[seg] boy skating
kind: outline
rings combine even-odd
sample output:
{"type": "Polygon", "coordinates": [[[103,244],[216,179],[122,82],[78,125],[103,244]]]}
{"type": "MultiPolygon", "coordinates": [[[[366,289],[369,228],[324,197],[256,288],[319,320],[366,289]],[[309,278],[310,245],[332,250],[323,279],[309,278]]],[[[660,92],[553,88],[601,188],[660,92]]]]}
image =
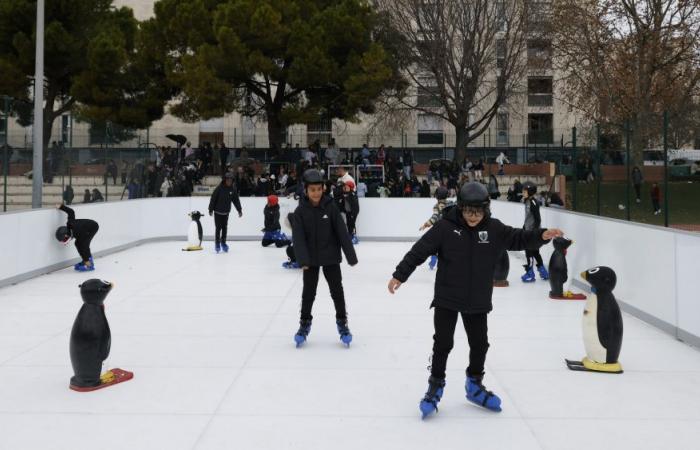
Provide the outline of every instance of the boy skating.
{"type": "Polygon", "coordinates": [[[433,301],[435,330],[431,372],[428,390],[420,403],[420,409],[424,417],[436,411],[445,386],[445,372],[448,355],[454,345],[454,332],[458,317],[462,316],[470,347],[469,362],[465,387],[467,400],[494,411],[501,411],[501,400],[497,395],[487,390],[483,384],[485,359],[489,345],[487,331],[487,315],[492,309],[493,273],[497,259],[504,250],[521,250],[540,247],[553,238],[564,234],[559,230],[525,230],[512,228],[491,217],[489,207],[490,201],[487,190],[481,183],[465,183],[459,193],[457,207],[450,208],[444,215],[412,248],[401,261],[389,282],[388,289],[393,294],[409,277],[418,265],[422,264],[430,255],[437,253],[439,260],[433,301]]]}
{"type": "MultiPolygon", "coordinates": [[[[537,189],[536,185],[529,181],[523,184],[523,199],[525,206],[525,220],[523,228],[529,231],[540,229],[541,225],[540,205],[535,196],[537,189]]],[[[549,273],[544,265],[542,257],[538,249],[526,249],[526,263],[524,266],[525,272],[521,279],[525,283],[535,282],[536,278],[533,268],[533,262],[535,262],[539,274],[542,280],[549,280],[549,273]]]]}
{"type": "Polygon", "coordinates": [[[298,348],[305,342],[310,331],[313,318],[311,312],[316,293],[321,268],[329,286],[336,312],[336,322],[341,341],[348,346],[353,338],[348,326],[340,264],[342,260],[341,248],[350,266],[355,266],[358,261],[346,226],[332,199],[324,193],[324,182],[318,170],[310,169],[303,173],[305,192],[292,217],[292,237],[294,253],[298,263],[303,269],[303,285],[300,327],[294,338],[298,348]]]}
{"type": "Polygon", "coordinates": [[[290,241],[285,234],[281,231],[280,220],[280,209],[278,197],[275,195],[269,195],[267,198],[267,203],[264,209],[264,226],[263,230],[264,234],[261,243],[263,247],[267,247],[273,244],[278,248],[284,247],[290,244],[290,241]]]}
{"type": "Polygon", "coordinates": [[[226,242],[228,221],[232,203],[235,207],[239,217],[242,217],[242,210],[237,190],[233,185],[234,176],[232,172],[227,172],[224,177],[223,181],[217,186],[211,196],[208,210],[210,216],[214,215],[215,227],[215,250],[217,254],[222,250],[227,253],[229,248],[226,242]]]}
{"type": "Polygon", "coordinates": [[[81,262],[75,265],[74,269],[81,272],[92,271],[95,269],[93,258],[91,253],[90,246],[92,240],[99,229],[99,225],[96,221],[89,219],[76,219],[74,210],[62,204],[56,207],[68,215],[67,225],[57,228],[55,236],[58,241],[66,245],[73,239],[75,239],[75,246],[81,258],[81,262]]]}

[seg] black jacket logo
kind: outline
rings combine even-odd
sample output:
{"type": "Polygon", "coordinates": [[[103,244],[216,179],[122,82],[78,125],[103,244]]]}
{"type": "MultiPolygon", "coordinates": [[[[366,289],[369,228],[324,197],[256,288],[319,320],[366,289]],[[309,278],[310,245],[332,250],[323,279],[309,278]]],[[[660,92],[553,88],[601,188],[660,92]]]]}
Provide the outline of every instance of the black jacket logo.
{"type": "Polygon", "coordinates": [[[489,243],[488,238],[488,231],[480,231],[478,234],[479,239],[479,243],[489,243]]]}

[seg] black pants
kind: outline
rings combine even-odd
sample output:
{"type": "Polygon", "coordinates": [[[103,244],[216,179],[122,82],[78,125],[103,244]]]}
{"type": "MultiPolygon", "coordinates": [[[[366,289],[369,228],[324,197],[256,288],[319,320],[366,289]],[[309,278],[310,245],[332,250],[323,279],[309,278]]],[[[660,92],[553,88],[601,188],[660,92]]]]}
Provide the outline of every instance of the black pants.
{"type": "Polygon", "coordinates": [[[435,306],[434,311],[434,326],[435,330],[431,371],[432,376],[444,380],[448,356],[454,345],[454,334],[458,317],[461,313],[463,323],[468,339],[470,349],[469,356],[469,365],[466,372],[470,375],[481,375],[484,371],[484,366],[487,352],[489,347],[488,338],[487,313],[475,314],[462,313],[435,306]]]}
{"type": "Polygon", "coordinates": [[[350,236],[354,236],[356,233],[356,222],[357,218],[354,214],[348,213],[346,213],[346,222],[348,230],[350,236]]]}
{"type": "Polygon", "coordinates": [[[83,262],[88,261],[92,256],[90,246],[91,242],[99,229],[99,225],[95,222],[90,226],[86,227],[82,230],[78,236],[75,236],[75,245],[78,252],[83,262]]]}
{"type": "Polygon", "coordinates": [[[660,202],[659,199],[656,199],[652,198],[652,201],[654,212],[659,211],[661,210],[660,206],[660,202]]]}
{"type": "Polygon", "coordinates": [[[539,250],[526,250],[526,253],[527,267],[530,268],[532,267],[532,259],[534,258],[536,262],[537,267],[542,267],[543,265],[543,260],[540,254],[539,250]]]}
{"type": "Polygon", "coordinates": [[[641,185],[639,184],[634,184],[634,187],[636,195],[636,199],[640,199],[641,195],[641,185]]]}
{"type": "Polygon", "coordinates": [[[215,225],[215,244],[226,244],[227,231],[227,227],[229,216],[228,214],[220,214],[214,213],[215,225]]]}
{"type": "MultiPolygon", "coordinates": [[[[347,315],[345,304],[344,293],[342,283],[342,275],[340,265],[322,266],[324,276],[329,286],[332,299],[335,307],[337,320],[347,320],[347,315]]],[[[316,295],[320,268],[316,266],[303,271],[303,285],[301,315],[301,320],[312,320],[311,312],[316,295]]]]}
{"type": "Polygon", "coordinates": [[[227,169],[227,163],[229,155],[229,152],[221,152],[220,156],[220,160],[222,175],[226,173],[227,169]]]}

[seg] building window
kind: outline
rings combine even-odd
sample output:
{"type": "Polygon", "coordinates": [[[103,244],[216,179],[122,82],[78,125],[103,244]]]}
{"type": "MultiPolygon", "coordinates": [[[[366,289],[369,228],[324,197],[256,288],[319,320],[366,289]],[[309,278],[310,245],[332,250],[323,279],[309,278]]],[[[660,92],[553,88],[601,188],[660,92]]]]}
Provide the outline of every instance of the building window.
{"type": "Polygon", "coordinates": [[[550,24],[551,6],[551,2],[548,0],[529,0],[527,3],[527,27],[530,32],[545,32],[550,24]]]}
{"type": "Polygon", "coordinates": [[[496,41],[496,60],[498,69],[503,69],[505,65],[506,55],[506,43],[504,39],[500,39],[496,41]]]}
{"type": "Polygon", "coordinates": [[[551,107],[553,104],[553,77],[528,77],[528,106],[535,107],[551,107]]]}
{"type": "Polygon", "coordinates": [[[428,114],[419,114],[417,119],[418,141],[418,145],[442,145],[444,142],[444,137],[442,120],[439,116],[428,114]]]}
{"type": "Polygon", "coordinates": [[[528,144],[553,144],[553,114],[528,114],[528,144]]]}
{"type": "Polygon", "coordinates": [[[417,106],[423,108],[433,108],[440,107],[441,105],[437,84],[433,77],[419,77],[418,81],[420,85],[417,86],[417,106]]]}
{"type": "Polygon", "coordinates": [[[532,70],[546,70],[552,68],[552,45],[551,40],[535,39],[537,40],[529,40],[527,44],[528,60],[528,68],[532,70]]]}
{"type": "Polygon", "coordinates": [[[504,32],[506,31],[506,6],[504,1],[500,1],[496,3],[496,11],[497,31],[504,32]]]}
{"type": "Polygon", "coordinates": [[[307,123],[307,143],[310,145],[317,141],[323,146],[327,146],[332,138],[332,120],[328,118],[320,118],[316,121],[307,123]]]}
{"type": "Polygon", "coordinates": [[[508,113],[504,112],[499,112],[496,117],[496,146],[508,146],[509,142],[508,121],[508,113]]]}

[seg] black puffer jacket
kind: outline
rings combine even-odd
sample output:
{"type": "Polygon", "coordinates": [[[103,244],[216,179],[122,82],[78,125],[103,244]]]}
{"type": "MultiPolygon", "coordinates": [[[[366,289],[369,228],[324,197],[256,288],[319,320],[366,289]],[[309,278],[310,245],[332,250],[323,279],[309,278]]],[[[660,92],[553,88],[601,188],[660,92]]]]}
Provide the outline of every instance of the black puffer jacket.
{"type": "Polygon", "coordinates": [[[280,209],[279,205],[269,206],[271,205],[266,205],[264,209],[264,232],[273,232],[281,229],[279,221],[280,217],[280,209]]]}
{"type": "Polygon", "coordinates": [[[96,221],[89,219],[76,219],[74,210],[64,205],[62,205],[59,209],[68,215],[67,227],[71,232],[72,237],[75,239],[75,246],[83,261],[87,261],[91,255],[90,248],[90,244],[93,238],[100,228],[96,221]]]}
{"type": "Polygon", "coordinates": [[[477,227],[470,228],[463,219],[458,208],[453,207],[414,245],[397,267],[393,277],[402,282],[406,281],[418,265],[422,264],[430,255],[437,254],[439,258],[432,305],[456,311],[471,313],[484,313],[492,310],[493,275],[496,262],[504,249],[511,250],[537,249],[548,242],[540,239],[544,230],[527,231],[510,227],[493,218],[484,219],[477,227]]]}
{"type": "Polygon", "coordinates": [[[357,257],[346,226],[336,206],[331,198],[324,194],[318,207],[313,207],[306,196],[302,197],[292,217],[293,243],[297,260],[301,266],[323,266],[339,264],[342,260],[341,247],[349,264],[353,265],[357,264],[357,257]]]}
{"type": "Polygon", "coordinates": [[[231,210],[231,204],[233,203],[238,213],[242,213],[242,210],[238,192],[235,185],[228,187],[223,182],[217,186],[211,196],[208,209],[210,214],[214,212],[221,214],[228,214],[231,210]]]}

